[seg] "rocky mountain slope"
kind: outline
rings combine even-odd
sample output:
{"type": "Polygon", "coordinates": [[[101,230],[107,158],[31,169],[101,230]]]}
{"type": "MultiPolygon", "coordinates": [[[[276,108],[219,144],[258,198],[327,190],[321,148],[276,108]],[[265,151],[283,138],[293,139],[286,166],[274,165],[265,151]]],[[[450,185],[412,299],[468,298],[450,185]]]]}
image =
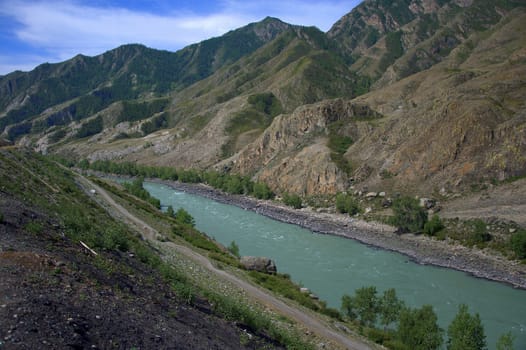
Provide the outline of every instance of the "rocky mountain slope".
{"type": "Polygon", "coordinates": [[[329,194],[355,188],[438,195],[468,191],[477,186],[491,186],[526,175],[525,94],[525,8],[521,1],[451,0],[366,0],[324,33],[315,28],[291,26],[270,18],[174,53],[161,52],[138,46],[125,46],[93,58],[79,56],[62,64],[41,66],[29,73],[16,72],[0,78],[0,129],[4,138],[46,152],[54,152],[75,158],[124,160],[186,168],[213,169],[242,173],[266,182],[278,193],[286,191],[304,194],[329,194]]]}

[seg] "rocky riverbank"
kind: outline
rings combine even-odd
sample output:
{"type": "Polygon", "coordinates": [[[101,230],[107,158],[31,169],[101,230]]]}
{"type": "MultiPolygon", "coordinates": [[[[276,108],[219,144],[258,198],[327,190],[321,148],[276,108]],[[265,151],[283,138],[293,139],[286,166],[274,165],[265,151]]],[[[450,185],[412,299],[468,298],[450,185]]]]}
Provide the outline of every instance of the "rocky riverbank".
{"type": "Polygon", "coordinates": [[[485,250],[468,248],[450,240],[438,241],[422,235],[417,236],[410,234],[399,235],[395,233],[393,228],[387,225],[355,219],[343,214],[337,214],[319,213],[309,209],[296,210],[272,201],[255,199],[251,197],[236,195],[231,195],[202,184],[189,184],[171,181],[151,180],[150,181],[167,185],[177,190],[205,197],[223,203],[232,205],[261,214],[276,220],[297,225],[318,233],[336,235],[356,240],[365,244],[387,250],[398,252],[409,257],[414,261],[421,264],[427,264],[464,271],[477,277],[506,283],[518,288],[526,289],[526,265],[489,253],[485,250]]]}

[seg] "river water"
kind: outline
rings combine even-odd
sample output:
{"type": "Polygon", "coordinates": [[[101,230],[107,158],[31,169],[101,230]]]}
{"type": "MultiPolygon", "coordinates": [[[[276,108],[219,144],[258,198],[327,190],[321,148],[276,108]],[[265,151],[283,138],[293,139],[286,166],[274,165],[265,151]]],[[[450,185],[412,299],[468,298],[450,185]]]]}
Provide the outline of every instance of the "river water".
{"type": "Polygon", "coordinates": [[[459,304],[467,304],[471,313],[478,312],[484,324],[489,349],[495,349],[496,341],[501,334],[511,331],[515,337],[515,350],[526,349],[526,291],[512,288],[506,285],[472,277],[464,273],[448,269],[416,264],[403,255],[373,248],[349,239],[315,233],[297,226],[276,221],[255,213],[198,196],[176,191],[168,186],[145,182],[144,187],[164,205],[172,205],[176,211],[181,206],[195,218],[197,228],[227,246],[234,240],[239,246],[241,255],[266,256],[275,260],[279,272],[290,274],[293,280],[308,288],[331,306],[339,309],[343,294],[354,294],[355,289],[365,286],[375,285],[380,294],[388,288],[395,288],[399,297],[412,307],[419,307],[424,304],[433,305],[441,326],[445,330],[457,312],[459,304]]]}

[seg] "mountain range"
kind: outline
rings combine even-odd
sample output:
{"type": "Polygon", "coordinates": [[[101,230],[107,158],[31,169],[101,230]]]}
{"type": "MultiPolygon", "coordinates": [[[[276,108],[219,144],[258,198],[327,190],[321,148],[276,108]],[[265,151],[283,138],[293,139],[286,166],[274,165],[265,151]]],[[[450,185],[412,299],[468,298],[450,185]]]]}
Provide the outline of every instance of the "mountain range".
{"type": "Polygon", "coordinates": [[[209,169],[246,175],[265,182],[277,193],[291,192],[303,195],[332,194],[352,188],[425,195],[464,192],[483,186],[493,186],[518,179],[526,175],[526,11],[524,3],[518,0],[366,0],[339,20],[326,34],[316,28],[291,25],[271,17],[175,52],[154,50],[141,45],[125,45],[95,57],[78,56],[59,64],[43,64],[29,72],[14,72],[0,77],[0,130],[2,142],[26,146],[45,153],[54,153],[77,159],[108,159],[187,168],[209,169]]]}

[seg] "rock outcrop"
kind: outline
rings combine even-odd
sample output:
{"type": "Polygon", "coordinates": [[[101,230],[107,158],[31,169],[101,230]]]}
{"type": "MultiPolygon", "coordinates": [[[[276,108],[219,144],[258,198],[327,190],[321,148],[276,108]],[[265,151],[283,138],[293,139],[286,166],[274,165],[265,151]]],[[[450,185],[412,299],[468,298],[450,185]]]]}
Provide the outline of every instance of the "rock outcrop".
{"type": "Polygon", "coordinates": [[[261,180],[267,182],[273,189],[281,192],[285,191],[303,194],[318,193],[326,194],[344,190],[347,184],[346,176],[331,159],[331,151],[327,146],[328,134],[330,125],[340,121],[346,124],[346,128],[352,133],[359,134],[358,127],[353,131],[353,122],[359,120],[372,120],[380,118],[380,114],[372,110],[366,105],[351,102],[340,99],[335,99],[300,107],[291,114],[286,114],[276,117],[273,122],[258,138],[239,153],[225,162],[232,165],[232,171],[248,175],[254,175],[261,180]]]}
{"type": "Polygon", "coordinates": [[[246,269],[270,274],[275,274],[277,271],[277,269],[274,261],[270,259],[265,257],[243,256],[240,260],[241,265],[246,269]]]}

